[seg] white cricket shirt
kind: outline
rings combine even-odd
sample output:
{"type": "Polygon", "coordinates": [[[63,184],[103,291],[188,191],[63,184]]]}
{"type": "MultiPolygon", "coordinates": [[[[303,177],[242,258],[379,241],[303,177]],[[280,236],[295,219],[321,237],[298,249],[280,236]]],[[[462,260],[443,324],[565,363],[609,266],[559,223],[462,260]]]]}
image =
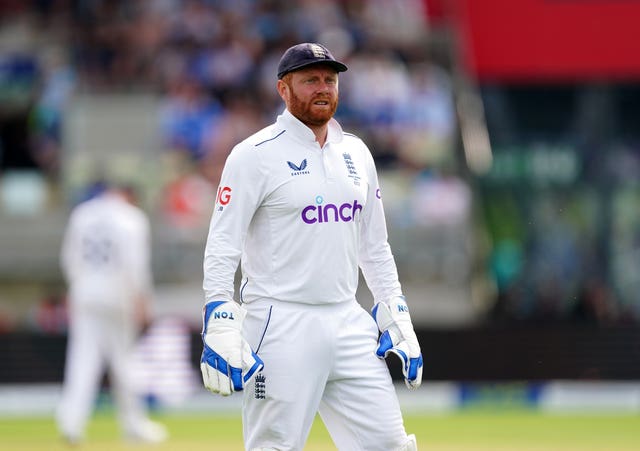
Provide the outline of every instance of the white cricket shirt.
{"type": "Polygon", "coordinates": [[[355,299],[359,266],[376,302],[402,294],[395,263],[387,239],[386,225],[374,161],[367,146],[357,137],[343,132],[336,120],[330,120],[326,144],[321,149],[312,131],[285,109],[275,123],[254,134],[234,147],[225,164],[211,221],[204,257],[204,288],[206,300],[233,300],[235,271],[241,261],[242,279],[239,296],[243,303],[263,298],[310,304],[336,303],[355,299]]]}
{"type": "Polygon", "coordinates": [[[152,278],[150,258],[150,225],[147,217],[141,210],[115,194],[105,193],[76,206],[71,214],[64,238],[61,251],[61,263],[64,275],[69,285],[69,297],[73,307],[116,312],[130,312],[133,307],[136,297],[148,295],[152,292],[152,278]]]}

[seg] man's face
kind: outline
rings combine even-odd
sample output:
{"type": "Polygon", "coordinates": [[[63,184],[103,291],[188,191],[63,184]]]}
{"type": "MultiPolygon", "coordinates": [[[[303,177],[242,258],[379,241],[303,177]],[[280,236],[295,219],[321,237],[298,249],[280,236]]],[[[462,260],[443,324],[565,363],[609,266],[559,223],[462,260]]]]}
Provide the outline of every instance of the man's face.
{"type": "Polygon", "coordinates": [[[308,126],[321,126],[326,124],[334,115],[338,105],[338,74],[332,67],[320,64],[316,64],[300,70],[289,73],[278,82],[278,91],[285,102],[289,111],[296,117],[308,126]]]}

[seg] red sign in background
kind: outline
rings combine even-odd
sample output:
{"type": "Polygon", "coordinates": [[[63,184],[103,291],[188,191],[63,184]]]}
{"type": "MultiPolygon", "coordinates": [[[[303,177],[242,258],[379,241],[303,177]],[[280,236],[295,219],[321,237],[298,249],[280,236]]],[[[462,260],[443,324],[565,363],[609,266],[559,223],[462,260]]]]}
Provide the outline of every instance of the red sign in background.
{"type": "Polygon", "coordinates": [[[640,80],[640,0],[444,0],[450,20],[457,30],[464,63],[471,74],[481,81],[558,80],[572,81],[589,79],[620,80],[640,80]]]}

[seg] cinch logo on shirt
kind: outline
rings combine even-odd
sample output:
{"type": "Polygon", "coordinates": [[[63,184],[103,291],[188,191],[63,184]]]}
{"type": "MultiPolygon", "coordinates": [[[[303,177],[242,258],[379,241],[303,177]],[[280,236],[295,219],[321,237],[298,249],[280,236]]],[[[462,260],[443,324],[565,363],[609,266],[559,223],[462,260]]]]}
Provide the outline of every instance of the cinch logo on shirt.
{"type": "Polygon", "coordinates": [[[309,205],[302,209],[301,216],[302,220],[308,224],[335,222],[349,222],[355,220],[356,213],[361,212],[363,207],[356,199],[351,203],[344,203],[340,205],[337,205],[330,203],[323,205],[323,196],[316,196],[316,205],[309,205]]]}

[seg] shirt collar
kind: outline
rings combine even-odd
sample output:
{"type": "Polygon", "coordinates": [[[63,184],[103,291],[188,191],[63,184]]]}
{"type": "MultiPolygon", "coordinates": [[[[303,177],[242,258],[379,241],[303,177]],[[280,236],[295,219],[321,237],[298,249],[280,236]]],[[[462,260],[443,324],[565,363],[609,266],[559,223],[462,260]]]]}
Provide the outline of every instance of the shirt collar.
{"type": "MultiPolygon", "coordinates": [[[[304,142],[317,142],[313,131],[292,114],[288,109],[285,109],[282,114],[277,117],[277,122],[281,124],[283,128],[290,132],[304,142]]],[[[331,118],[328,124],[327,143],[337,143],[341,141],[343,137],[343,131],[339,123],[333,118],[331,118]]]]}

